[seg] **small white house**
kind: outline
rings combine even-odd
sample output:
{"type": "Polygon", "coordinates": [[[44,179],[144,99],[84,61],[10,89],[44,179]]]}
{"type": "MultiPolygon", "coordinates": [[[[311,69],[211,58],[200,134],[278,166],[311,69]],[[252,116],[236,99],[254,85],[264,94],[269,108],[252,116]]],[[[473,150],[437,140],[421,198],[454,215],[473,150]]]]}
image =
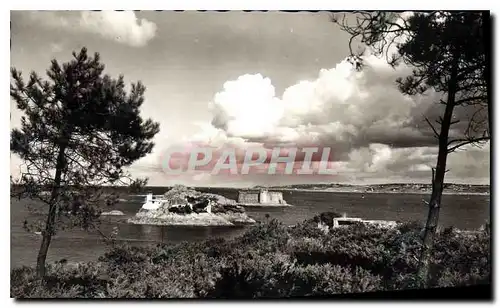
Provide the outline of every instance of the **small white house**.
{"type": "Polygon", "coordinates": [[[155,210],[159,208],[162,203],[162,200],[155,200],[152,193],[149,193],[146,197],[145,203],[142,205],[142,209],[149,210],[155,210]]]}
{"type": "Polygon", "coordinates": [[[350,225],[358,222],[362,222],[362,219],[360,218],[342,217],[338,218],[334,218],[333,221],[333,227],[336,228],[340,226],[350,225]]]}
{"type": "Polygon", "coordinates": [[[211,214],[212,212],[212,203],[210,202],[208,202],[208,204],[205,209],[207,213],[211,214]]]}
{"type": "MultiPolygon", "coordinates": [[[[166,203],[168,204],[168,208],[174,208],[182,205],[184,204],[169,204],[168,200],[166,200],[160,197],[161,198],[154,198],[152,193],[151,193],[147,195],[146,194],[146,199],[144,204],[142,205],[142,209],[151,211],[152,210],[156,210],[162,205],[166,203]]],[[[206,213],[212,213],[212,202],[208,202],[208,204],[205,208],[206,213]]],[[[193,205],[191,204],[187,204],[190,206],[191,210],[193,209],[193,205]]]]}
{"type": "Polygon", "coordinates": [[[384,227],[389,228],[394,227],[398,224],[394,221],[378,220],[364,220],[360,218],[344,217],[340,217],[338,218],[334,218],[333,221],[333,227],[335,228],[343,226],[350,225],[355,223],[359,223],[375,225],[379,227],[384,227]]]}

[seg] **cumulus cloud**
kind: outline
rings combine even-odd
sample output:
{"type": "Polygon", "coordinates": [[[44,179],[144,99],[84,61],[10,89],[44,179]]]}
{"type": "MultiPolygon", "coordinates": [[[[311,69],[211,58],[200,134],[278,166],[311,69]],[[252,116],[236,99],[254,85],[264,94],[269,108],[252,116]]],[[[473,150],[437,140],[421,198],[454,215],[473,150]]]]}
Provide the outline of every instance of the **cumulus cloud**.
{"type": "Polygon", "coordinates": [[[235,80],[224,83],[223,90],[216,94],[211,106],[214,115],[212,125],[231,138],[237,137],[252,142],[259,142],[269,146],[291,143],[301,146],[312,144],[330,145],[335,148],[339,157],[349,153],[353,147],[357,148],[376,143],[387,144],[394,147],[421,146],[430,145],[436,143],[426,129],[421,129],[415,125],[415,115],[429,107],[438,94],[433,93],[427,94],[425,98],[415,98],[401,94],[395,86],[395,79],[405,73],[405,69],[395,70],[381,65],[381,60],[372,56],[367,58],[367,68],[360,72],[355,70],[353,66],[348,60],[344,60],[333,68],[321,70],[317,79],[312,81],[302,81],[286,89],[281,97],[277,96],[270,79],[258,74],[241,76],[235,80]]]}
{"type": "Polygon", "coordinates": [[[121,41],[132,46],[139,47],[143,46],[156,35],[156,24],[145,19],[138,19],[134,12],[104,11],[106,12],[81,12],[80,27],[94,33],[99,34],[106,38],[121,41]]]}
{"type": "Polygon", "coordinates": [[[97,12],[87,11],[83,11],[76,14],[67,12],[61,13],[57,12],[30,12],[29,17],[30,21],[45,27],[61,29],[69,31],[90,33],[98,35],[104,38],[135,47],[141,47],[146,45],[156,34],[157,27],[155,23],[143,18],[139,19],[133,11],[103,11],[97,12]]]}
{"type": "Polygon", "coordinates": [[[430,171],[435,162],[435,156],[437,153],[437,149],[430,147],[394,148],[384,144],[371,144],[368,146],[357,149],[353,149],[349,154],[349,159],[345,167],[350,171],[355,171],[368,174],[372,173],[378,176],[386,176],[390,174],[405,174],[406,172],[425,171],[430,171]]]}
{"type": "Polygon", "coordinates": [[[455,179],[456,181],[473,178],[479,179],[483,182],[489,183],[490,167],[490,142],[481,147],[469,145],[448,155],[447,168],[450,170],[448,176],[455,179]]]}
{"type": "MultiPolygon", "coordinates": [[[[422,95],[408,96],[401,93],[395,85],[396,78],[411,73],[411,69],[403,65],[394,70],[384,60],[368,54],[365,58],[366,67],[358,72],[349,58],[330,69],[321,69],[317,79],[301,81],[287,88],[281,96],[277,94],[271,80],[260,74],[248,74],[226,82],[209,105],[213,115],[212,123],[204,125],[196,140],[216,144],[231,144],[236,147],[260,146],[269,149],[276,146],[295,147],[313,146],[331,147],[339,177],[353,175],[358,179],[391,179],[428,180],[437,155],[437,142],[424,118],[436,119],[442,113],[441,106],[437,103],[442,94],[430,91],[422,95]]],[[[450,154],[449,164],[450,168],[449,179],[484,179],[489,177],[488,162],[485,155],[490,152],[487,148],[464,154],[468,151],[450,154]],[[479,160],[485,166],[473,170],[474,159],[479,160]]],[[[457,117],[462,117],[465,124],[467,112],[458,111],[457,117]]],[[[461,134],[458,128],[450,133],[461,134]]]]}
{"type": "MultiPolygon", "coordinates": [[[[402,64],[395,69],[388,65],[385,58],[378,58],[368,50],[364,57],[365,67],[359,72],[352,59],[347,58],[333,67],[320,70],[317,79],[300,81],[285,89],[283,93],[277,93],[271,79],[261,74],[246,74],[225,82],[208,105],[213,115],[210,123],[201,123],[200,133],[185,141],[211,145],[221,149],[233,147],[241,150],[259,147],[266,149],[268,156],[264,164],[269,162],[269,150],[276,146],[301,148],[309,146],[330,147],[334,154],[328,159],[332,161],[338,176],[326,178],[302,176],[294,181],[300,182],[317,181],[346,181],[373,180],[388,181],[393,180],[429,182],[431,168],[435,166],[437,153],[437,142],[431,129],[424,119],[436,120],[443,112],[443,106],[437,103],[442,95],[431,90],[422,95],[410,96],[402,94],[396,86],[396,79],[411,74],[412,68],[402,64]]],[[[447,180],[484,181],[489,178],[489,146],[482,149],[470,149],[451,154],[449,158],[447,180]]],[[[450,135],[463,135],[463,129],[471,110],[457,110],[455,120],[463,120],[451,130],[450,135]]],[[[292,180],[275,176],[273,181],[255,172],[252,176],[254,183],[269,183],[292,180]]],[[[220,181],[217,176],[212,175],[209,180],[220,181]]],[[[394,44],[388,54],[396,52],[394,44]]],[[[206,179],[200,175],[196,175],[196,179],[206,179]]],[[[238,163],[243,157],[237,154],[238,163]]],[[[319,163],[316,159],[312,166],[319,163]]],[[[404,34],[399,40],[405,40],[404,34]]]]}

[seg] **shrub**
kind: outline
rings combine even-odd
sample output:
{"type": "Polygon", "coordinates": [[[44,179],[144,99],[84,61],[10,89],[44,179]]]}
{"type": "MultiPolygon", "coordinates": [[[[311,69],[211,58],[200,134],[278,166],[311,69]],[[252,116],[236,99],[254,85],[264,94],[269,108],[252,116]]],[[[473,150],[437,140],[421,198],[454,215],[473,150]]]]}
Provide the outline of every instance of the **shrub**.
{"type": "Polygon", "coordinates": [[[254,250],[262,253],[283,251],[289,238],[287,227],[275,219],[273,219],[265,223],[260,223],[254,226],[241,236],[233,240],[232,248],[245,251],[246,250],[254,250]]]}
{"type": "Polygon", "coordinates": [[[406,221],[408,222],[403,222],[399,224],[398,223],[397,229],[402,233],[419,233],[423,230],[424,226],[424,225],[422,222],[418,221],[406,221]]]}
{"type": "Polygon", "coordinates": [[[317,223],[315,222],[310,221],[306,221],[304,222],[296,225],[290,228],[289,233],[292,238],[323,238],[325,237],[325,233],[321,230],[318,227],[317,223]]]}
{"type": "Polygon", "coordinates": [[[221,276],[217,281],[213,289],[208,293],[208,297],[219,298],[272,298],[318,296],[328,296],[340,293],[352,293],[372,291],[381,289],[381,278],[357,267],[353,272],[351,269],[329,264],[302,266],[291,262],[286,258],[278,259],[271,256],[261,257],[239,263],[235,261],[229,266],[222,269],[221,276]]]}
{"type": "Polygon", "coordinates": [[[488,230],[484,230],[472,234],[462,233],[455,231],[440,234],[436,237],[432,257],[432,281],[433,285],[442,286],[455,285],[460,286],[484,283],[490,280],[491,266],[490,235],[488,230]]]}
{"type": "Polygon", "coordinates": [[[191,214],[193,211],[189,204],[184,204],[186,205],[181,205],[173,207],[170,207],[168,210],[169,212],[179,214],[191,214]]]}
{"type": "Polygon", "coordinates": [[[324,212],[320,214],[314,217],[313,217],[312,221],[316,223],[322,222],[321,223],[325,224],[331,228],[332,226],[333,228],[333,219],[336,218],[342,217],[343,216],[338,213],[334,212],[324,212]]]}
{"type": "Polygon", "coordinates": [[[85,297],[90,298],[97,298],[105,296],[105,286],[108,281],[103,267],[95,263],[85,263],[72,267],[62,264],[53,264],[48,266],[46,276],[43,280],[36,278],[35,271],[26,267],[18,269],[12,270],[11,287],[11,296],[17,298],[81,298],[85,297]]]}
{"type": "Polygon", "coordinates": [[[303,296],[327,296],[344,293],[354,293],[367,292],[381,290],[381,278],[370,273],[370,272],[358,267],[353,270],[348,267],[342,267],[337,265],[326,264],[322,265],[309,265],[305,267],[300,266],[293,268],[293,270],[286,273],[288,279],[293,280],[293,287],[289,295],[290,297],[303,296]]]}
{"type": "MultiPolygon", "coordinates": [[[[290,228],[273,219],[249,228],[243,235],[231,240],[213,239],[200,242],[184,242],[176,244],[161,244],[144,247],[113,246],[97,263],[83,263],[73,267],[68,264],[54,264],[48,267],[45,280],[38,280],[33,268],[23,267],[11,271],[11,296],[18,298],[84,297],[107,298],[271,298],[312,296],[321,297],[341,293],[349,293],[424,287],[423,283],[417,279],[416,272],[421,245],[421,225],[413,222],[405,223],[393,229],[382,229],[364,224],[331,229],[326,234],[318,230],[316,222],[309,220],[290,228]]],[[[450,227],[436,234],[434,247],[431,257],[431,286],[436,287],[482,284],[490,283],[491,277],[490,234],[489,228],[473,233],[464,233],[450,227]]]]}

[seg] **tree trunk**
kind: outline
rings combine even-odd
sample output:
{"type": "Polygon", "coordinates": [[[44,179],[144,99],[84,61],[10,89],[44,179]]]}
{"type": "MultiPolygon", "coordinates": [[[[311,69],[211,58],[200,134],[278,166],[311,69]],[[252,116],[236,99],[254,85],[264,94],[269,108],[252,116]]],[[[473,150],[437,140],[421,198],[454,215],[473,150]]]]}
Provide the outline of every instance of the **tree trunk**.
{"type": "Polygon", "coordinates": [[[61,181],[61,176],[64,165],[64,153],[67,145],[61,145],[58,155],[56,165],[56,172],[54,180],[54,185],[52,189],[50,205],[45,227],[45,229],[42,233],[42,241],[37,258],[37,265],[36,270],[38,278],[43,278],[45,275],[46,266],[45,268],[47,254],[51,241],[53,233],[54,233],[55,221],[57,210],[57,204],[59,200],[59,193],[61,181]]]}
{"type": "Polygon", "coordinates": [[[439,149],[438,160],[435,171],[433,169],[432,189],[431,200],[430,198],[428,215],[426,223],[421,254],[419,262],[418,273],[419,279],[427,285],[428,284],[430,261],[435,235],[439,220],[439,214],[440,210],[442,193],[444,186],[444,178],[446,169],[447,149],[445,146],[444,150],[439,149]]]}
{"type": "Polygon", "coordinates": [[[439,214],[446,170],[446,166],[448,151],[448,139],[455,103],[455,99],[457,84],[457,79],[458,63],[459,57],[455,55],[455,60],[453,65],[448,88],[448,94],[445,111],[442,118],[440,135],[439,136],[439,148],[437,162],[436,166],[432,174],[432,189],[431,198],[429,202],[429,209],[424,234],[421,253],[418,268],[418,277],[427,287],[429,284],[429,275],[430,259],[432,252],[435,236],[439,220],[439,214]]]}
{"type": "Polygon", "coordinates": [[[51,240],[51,234],[47,231],[49,223],[48,221],[46,224],[46,230],[42,232],[43,237],[42,241],[37,258],[37,266],[36,270],[37,272],[37,276],[42,279],[45,275],[45,264],[48,250],[51,240]]]}

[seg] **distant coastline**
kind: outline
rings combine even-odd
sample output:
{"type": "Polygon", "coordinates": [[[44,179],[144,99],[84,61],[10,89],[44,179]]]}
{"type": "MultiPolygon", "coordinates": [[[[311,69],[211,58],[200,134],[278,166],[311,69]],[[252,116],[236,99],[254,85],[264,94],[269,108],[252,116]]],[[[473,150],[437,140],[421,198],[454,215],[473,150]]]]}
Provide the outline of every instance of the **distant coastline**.
{"type": "MultiPolygon", "coordinates": [[[[285,188],[273,187],[272,190],[287,191],[308,192],[343,193],[371,194],[410,194],[427,195],[431,193],[431,191],[366,191],[343,189],[317,189],[295,188],[285,188]]],[[[442,195],[483,195],[487,196],[491,194],[488,192],[462,192],[444,191],[442,195]]]]}
{"type": "MultiPolygon", "coordinates": [[[[430,184],[395,183],[385,184],[369,184],[365,185],[347,184],[325,183],[319,184],[300,184],[277,186],[260,186],[241,188],[243,187],[206,187],[202,186],[192,187],[194,189],[206,192],[214,190],[232,190],[236,191],[252,189],[265,188],[271,191],[292,191],[315,192],[322,192],[355,193],[370,194],[374,193],[383,194],[430,194],[432,189],[430,184]]],[[[445,183],[443,194],[446,195],[490,195],[490,185],[464,184],[445,183]]],[[[131,192],[127,186],[109,186],[101,188],[110,193],[122,193],[131,194],[137,196],[145,197],[148,192],[152,192],[156,195],[160,195],[173,186],[146,186],[139,192],[135,191],[131,192]]],[[[20,188],[16,185],[11,185],[11,192],[20,188]]],[[[123,199],[119,201],[127,201],[123,199]]]]}
{"type": "MultiPolygon", "coordinates": [[[[318,192],[358,193],[365,194],[430,194],[432,191],[432,186],[429,184],[418,184],[403,183],[399,184],[384,184],[362,185],[336,184],[303,184],[280,186],[272,186],[267,188],[272,190],[291,191],[318,192]]],[[[451,184],[447,182],[444,186],[443,195],[490,195],[490,186],[488,185],[451,184]]]]}

